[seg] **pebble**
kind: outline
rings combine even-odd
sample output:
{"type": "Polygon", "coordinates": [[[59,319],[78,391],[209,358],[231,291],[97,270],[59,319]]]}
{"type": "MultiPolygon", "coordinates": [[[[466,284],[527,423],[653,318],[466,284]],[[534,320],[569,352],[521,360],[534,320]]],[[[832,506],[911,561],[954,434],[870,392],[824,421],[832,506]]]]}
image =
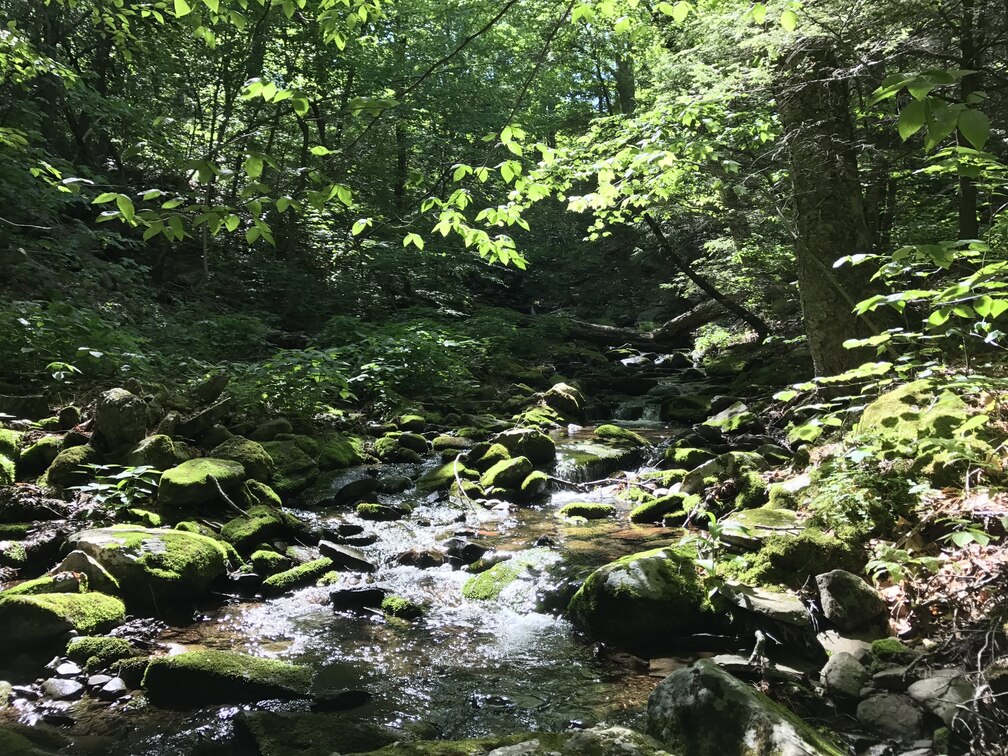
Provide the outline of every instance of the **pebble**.
{"type": "Polygon", "coordinates": [[[67,661],[57,666],[55,671],[58,677],[68,678],[77,676],[77,675],[81,674],[82,670],[80,666],[75,663],[67,661]]]}
{"type": "Polygon", "coordinates": [[[84,685],[77,681],[68,679],[56,678],[49,678],[42,683],[42,687],[44,694],[48,697],[59,700],[72,699],[78,698],[84,691],[84,685]]]}
{"type": "Polygon", "coordinates": [[[124,681],[118,677],[110,679],[98,692],[98,696],[103,699],[109,701],[113,701],[127,694],[128,690],[124,681]]]}
{"type": "Polygon", "coordinates": [[[87,686],[92,689],[100,688],[113,679],[111,676],[103,674],[97,674],[90,676],[87,680],[87,686]]]}

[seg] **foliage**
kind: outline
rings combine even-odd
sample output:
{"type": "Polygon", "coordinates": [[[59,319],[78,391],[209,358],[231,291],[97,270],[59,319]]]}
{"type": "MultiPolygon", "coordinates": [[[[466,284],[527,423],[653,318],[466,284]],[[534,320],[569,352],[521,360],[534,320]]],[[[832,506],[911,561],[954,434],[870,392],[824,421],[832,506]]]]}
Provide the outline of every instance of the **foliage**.
{"type": "Polygon", "coordinates": [[[89,470],[91,479],[87,484],[69,487],[90,497],[101,506],[108,506],[115,510],[123,510],[151,504],[156,496],[161,472],[148,465],[132,466],[88,464],[83,466],[89,470]]]}

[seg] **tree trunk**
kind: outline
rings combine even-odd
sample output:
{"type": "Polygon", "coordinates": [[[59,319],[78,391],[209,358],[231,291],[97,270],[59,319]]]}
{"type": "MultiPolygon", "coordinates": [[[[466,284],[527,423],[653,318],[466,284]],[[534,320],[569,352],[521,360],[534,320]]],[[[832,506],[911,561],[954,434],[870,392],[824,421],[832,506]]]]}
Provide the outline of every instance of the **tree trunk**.
{"type": "MultiPolygon", "coordinates": [[[[972,178],[960,175],[958,181],[958,217],[959,239],[976,239],[980,236],[978,216],[978,193],[976,184],[972,178]]],[[[974,15],[975,11],[974,0],[963,0],[961,8],[960,69],[977,72],[980,68],[979,46],[974,23],[974,15]]],[[[963,102],[979,88],[979,72],[964,75],[960,81],[959,96],[963,102]]],[[[960,133],[959,138],[960,145],[969,146],[969,142],[960,133]]]]}
{"type": "Polygon", "coordinates": [[[725,315],[723,308],[715,300],[706,300],[685,313],[675,317],[653,331],[642,332],[632,328],[622,328],[575,320],[571,324],[571,337],[609,346],[629,345],[635,348],[650,350],[683,347],[688,343],[689,338],[696,329],[725,315]]]}
{"type": "MultiPolygon", "coordinates": [[[[848,83],[838,76],[833,53],[824,39],[807,38],[788,56],[782,67],[778,105],[788,147],[796,213],[796,252],[800,298],[809,345],[817,375],[830,375],[845,371],[870,359],[874,353],[865,349],[849,350],[842,345],[848,339],[866,337],[876,332],[868,318],[857,318],[852,312],[856,303],[872,294],[871,269],[867,266],[834,266],[835,261],[844,256],[870,252],[872,247],[859,180],[851,126],[848,83]]],[[[885,317],[873,313],[875,322],[885,317]]]]}

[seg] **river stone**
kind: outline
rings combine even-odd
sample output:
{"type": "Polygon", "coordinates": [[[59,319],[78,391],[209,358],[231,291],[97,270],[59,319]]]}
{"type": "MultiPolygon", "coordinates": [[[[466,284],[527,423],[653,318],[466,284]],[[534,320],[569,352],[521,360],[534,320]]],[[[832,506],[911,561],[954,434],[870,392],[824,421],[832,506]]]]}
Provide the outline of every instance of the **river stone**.
{"type": "Polygon", "coordinates": [[[336,544],[322,539],[318,545],[320,553],[332,560],[334,569],[367,572],[374,572],[376,567],[361,551],[350,546],[336,544]]]}
{"type": "Polygon", "coordinates": [[[499,488],[511,490],[518,490],[524,481],[533,471],[533,465],[527,457],[517,457],[510,459],[502,460],[491,467],[480,477],[480,485],[486,488],[499,488]]]}
{"type": "Polygon", "coordinates": [[[85,634],[100,633],[112,629],[123,622],[126,608],[119,599],[99,593],[61,593],[57,594],[19,595],[0,598],[0,642],[18,646],[39,645],[62,638],[69,631],[85,634]]]}
{"type": "Polygon", "coordinates": [[[647,732],[677,752],[690,756],[751,756],[755,754],[824,754],[830,756],[840,756],[847,751],[820,734],[796,715],[705,659],[672,673],[659,684],[649,698],[647,712],[647,732]]]}
{"type": "Polygon", "coordinates": [[[795,594],[789,591],[775,591],[734,582],[728,582],[722,589],[722,595],[738,607],[780,623],[811,630],[813,626],[808,609],[803,601],[795,594]]]}
{"type": "Polygon", "coordinates": [[[96,405],[94,420],[95,429],[104,439],[109,449],[114,449],[127,444],[134,445],[145,437],[147,422],[147,406],[141,398],[122,388],[115,388],[101,394],[96,405]]]}
{"type": "Polygon", "coordinates": [[[857,706],[857,717],[860,723],[869,729],[885,736],[905,740],[911,740],[919,735],[923,718],[922,713],[908,696],[890,693],[880,693],[864,700],[857,706]]]}
{"type": "Polygon", "coordinates": [[[705,595],[692,560],[688,555],[671,548],[661,548],[630,555],[601,567],[588,577],[569,603],[568,612],[574,622],[594,637],[631,648],[644,647],[669,640],[669,636],[685,635],[711,624],[707,611],[703,607],[705,595]]]}
{"type": "Polygon", "coordinates": [[[939,674],[917,681],[910,685],[907,692],[912,699],[943,720],[949,727],[961,709],[972,700],[975,694],[975,688],[971,682],[955,670],[943,670],[946,674],[939,674]]]}
{"type": "Polygon", "coordinates": [[[843,630],[852,630],[865,626],[886,611],[886,605],[880,595],[860,577],[844,570],[839,569],[817,575],[815,579],[820,592],[820,602],[824,613],[829,620],[843,630]]]}
{"type": "Polygon", "coordinates": [[[193,453],[187,445],[179,441],[175,441],[166,434],[157,433],[143,439],[132,449],[126,460],[133,466],[149,465],[158,470],[164,471],[181,464],[192,457],[193,453]]]}
{"type": "Polygon", "coordinates": [[[79,698],[83,693],[86,687],[81,683],[75,680],[56,678],[51,678],[46,680],[42,684],[42,689],[45,695],[50,698],[60,700],[67,700],[79,698]]]}
{"type": "Polygon", "coordinates": [[[44,485],[59,489],[82,484],[88,480],[89,474],[86,470],[82,469],[85,465],[98,463],[101,459],[98,451],[90,445],[81,445],[63,449],[57,455],[40,481],[40,485],[44,485]]]}
{"type": "Polygon", "coordinates": [[[245,479],[245,472],[242,465],[232,460],[209,458],[199,458],[187,461],[164,472],[161,477],[158,489],[158,501],[165,506],[179,508],[209,504],[216,504],[223,508],[227,505],[222,501],[218,487],[231,497],[237,492],[241,484],[245,479]]]}
{"type": "Polygon", "coordinates": [[[568,421],[578,421],[583,419],[584,415],[585,399],[579,390],[565,383],[557,383],[542,395],[542,400],[545,405],[557,411],[568,421]]]}
{"type": "Polygon", "coordinates": [[[853,699],[858,697],[862,688],[866,685],[870,677],[867,669],[856,659],[852,655],[843,652],[832,655],[820,673],[820,679],[828,691],[853,699]]]}
{"type": "Polygon", "coordinates": [[[209,704],[254,702],[267,699],[292,699],[308,697],[312,675],[311,668],[229,651],[207,650],[189,652],[152,659],[142,680],[142,687],[151,703],[164,708],[190,709],[209,704]]]}
{"type": "Polygon", "coordinates": [[[416,752],[400,750],[408,746],[406,733],[365,722],[355,722],[325,713],[242,711],[235,718],[235,731],[251,746],[248,752],[271,756],[329,756],[333,754],[360,754],[372,752],[395,743],[397,752],[407,756],[416,752]]]}
{"type": "Polygon", "coordinates": [[[99,698],[108,701],[113,701],[118,699],[127,694],[128,690],[124,681],[117,677],[110,680],[98,690],[97,694],[99,698]]]}
{"type": "Polygon", "coordinates": [[[514,457],[524,456],[535,465],[551,465],[556,459],[556,445],[552,438],[538,430],[525,428],[515,428],[499,434],[492,439],[492,443],[501,444],[514,457]]]}
{"type": "Polygon", "coordinates": [[[90,590],[115,595],[119,593],[119,583],[101,564],[84,552],[79,550],[74,550],[69,553],[60,563],[50,571],[49,575],[55,575],[66,572],[82,574],[87,577],[87,585],[90,590]]]}
{"type": "Polygon", "coordinates": [[[181,530],[151,529],[128,526],[117,526],[109,528],[86,530],[71,536],[68,541],[70,547],[82,551],[100,564],[119,584],[124,595],[128,600],[146,604],[178,600],[188,600],[207,591],[213,581],[225,572],[230,553],[227,546],[215,539],[181,530]]]}
{"type": "MultiPolygon", "coordinates": [[[[702,425],[715,428],[723,432],[736,432],[757,431],[761,429],[762,425],[756,415],[741,401],[737,401],[706,420],[702,425]]],[[[712,402],[712,409],[716,406],[712,402]]]]}
{"type": "Polygon", "coordinates": [[[335,590],[330,595],[331,603],[334,611],[349,610],[355,610],[380,607],[387,594],[385,589],[360,586],[335,590]]]}
{"type": "Polygon", "coordinates": [[[681,493],[697,495],[702,494],[706,487],[704,481],[709,478],[714,478],[720,482],[732,479],[738,479],[743,473],[764,470],[767,466],[766,460],[761,456],[753,452],[740,452],[735,451],[722,454],[698,466],[688,473],[680,484],[681,493]]]}
{"type": "Polygon", "coordinates": [[[258,443],[239,436],[232,436],[215,447],[210,453],[211,458],[230,460],[241,464],[245,472],[245,477],[266,483],[272,478],[274,471],[274,461],[262,445],[258,443]]]}

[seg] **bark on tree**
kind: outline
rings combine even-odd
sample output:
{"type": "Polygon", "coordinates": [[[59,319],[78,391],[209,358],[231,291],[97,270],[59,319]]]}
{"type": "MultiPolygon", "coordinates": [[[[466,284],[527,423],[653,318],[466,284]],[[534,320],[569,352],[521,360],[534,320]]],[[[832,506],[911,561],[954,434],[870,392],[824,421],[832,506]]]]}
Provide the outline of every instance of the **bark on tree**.
{"type": "Polygon", "coordinates": [[[817,375],[837,374],[872,359],[874,352],[864,349],[848,350],[842,346],[847,339],[868,337],[880,329],[885,313],[859,318],[851,313],[856,303],[874,293],[869,266],[832,266],[841,257],[871,251],[872,246],[859,179],[850,114],[848,83],[838,75],[834,56],[827,40],[806,37],[787,57],[780,71],[778,105],[788,148],[796,214],[796,250],[799,290],[806,332],[817,375]]]}
{"type": "Polygon", "coordinates": [[[622,328],[575,320],[571,324],[571,336],[579,339],[610,346],[628,345],[635,348],[650,350],[685,346],[696,329],[726,315],[720,304],[713,300],[706,300],[684,313],[670,320],[655,330],[648,332],[641,332],[631,328],[622,328]]]}

